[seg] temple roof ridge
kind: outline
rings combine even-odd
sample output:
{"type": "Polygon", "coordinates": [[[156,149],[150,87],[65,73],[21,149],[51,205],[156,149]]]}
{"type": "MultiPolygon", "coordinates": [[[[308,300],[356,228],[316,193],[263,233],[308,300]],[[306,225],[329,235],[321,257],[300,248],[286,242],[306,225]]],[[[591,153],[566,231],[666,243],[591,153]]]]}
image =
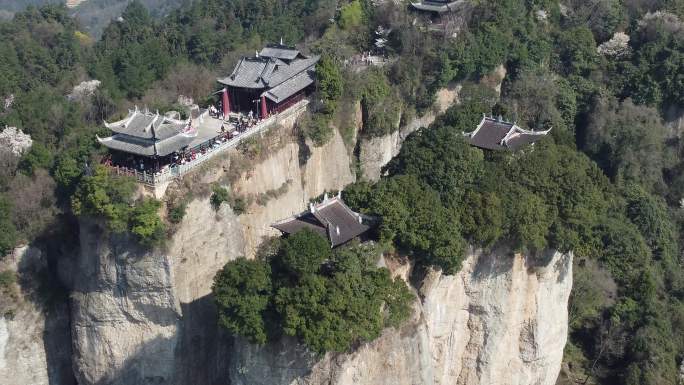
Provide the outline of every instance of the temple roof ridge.
{"type": "Polygon", "coordinates": [[[362,215],[351,210],[342,200],[339,194],[329,199],[326,193],[323,201],[319,203],[309,203],[309,210],[297,215],[275,222],[271,226],[287,234],[291,234],[306,228],[315,232],[327,238],[330,242],[332,247],[338,246],[356,237],[370,229],[369,225],[364,223],[362,215]]]}
{"type": "Polygon", "coordinates": [[[500,116],[496,118],[484,115],[475,130],[469,133],[464,133],[469,139],[470,144],[482,148],[492,150],[497,150],[508,149],[515,150],[525,145],[530,145],[549,133],[552,128],[541,131],[530,130],[521,128],[516,122],[509,122],[505,120],[500,116]]]}

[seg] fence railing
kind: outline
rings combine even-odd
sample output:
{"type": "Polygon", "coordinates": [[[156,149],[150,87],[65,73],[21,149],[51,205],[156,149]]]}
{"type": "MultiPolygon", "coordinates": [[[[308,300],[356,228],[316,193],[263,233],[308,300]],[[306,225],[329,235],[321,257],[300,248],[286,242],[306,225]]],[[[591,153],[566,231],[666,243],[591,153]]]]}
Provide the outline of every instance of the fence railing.
{"type": "MultiPolygon", "coordinates": [[[[309,103],[309,101],[305,99],[296,103],[282,112],[272,115],[266,119],[261,121],[249,129],[224,142],[209,147],[205,153],[197,153],[196,158],[183,164],[179,164],[174,166],[165,168],[159,172],[153,173],[131,169],[112,165],[108,166],[118,175],[127,175],[135,178],[137,182],[152,186],[164,183],[180,177],[194,169],[228,149],[235,147],[245,140],[264,131],[272,126],[277,124],[283,119],[287,118],[304,110],[309,103]]],[[[214,141],[216,137],[210,140],[214,141]]]]}

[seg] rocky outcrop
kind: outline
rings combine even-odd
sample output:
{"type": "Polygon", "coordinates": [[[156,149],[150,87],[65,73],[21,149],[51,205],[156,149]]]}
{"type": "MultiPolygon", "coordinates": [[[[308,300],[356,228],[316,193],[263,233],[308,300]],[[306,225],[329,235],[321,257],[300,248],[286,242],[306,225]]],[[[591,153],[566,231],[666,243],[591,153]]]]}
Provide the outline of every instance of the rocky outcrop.
{"type": "Polygon", "coordinates": [[[382,169],[392,158],[398,154],[406,137],[417,130],[422,127],[426,127],[433,123],[437,115],[442,113],[453,104],[458,102],[458,92],[462,87],[459,85],[453,85],[437,92],[435,104],[433,110],[427,112],[422,116],[414,118],[403,126],[391,133],[380,137],[364,138],[359,142],[359,161],[362,178],[369,181],[376,181],[380,179],[382,169]]]}
{"type": "Polygon", "coordinates": [[[231,188],[239,195],[255,195],[287,185],[287,189],[283,195],[267,201],[263,206],[254,205],[239,219],[244,227],[246,245],[245,254],[252,257],[258,246],[266,237],[280,235],[278,231],[270,227],[270,224],[306,210],[309,200],[322,194],[326,191],[338,191],[356,180],[351,168],[351,159],[339,133],[335,131],[331,141],[320,147],[308,146],[309,154],[305,164],[299,165],[301,147],[296,143],[289,143],[273,153],[264,161],[257,165],[249,172],[244,174],[231,188]]]}
{"type": "Polygon", "coordinates": [[[74,385],[74,380],[70,370],[71,356],[68,311],[62,304],[52,304],[49,309],[34,300],[33,288],[23,284],[35,281],[38,274],[46,268],[46,258],[39,248],[23,246],[18,248],[0,263],[0,270],[14,272],[18,277],[18,285],[6,289],[16,291],[14,296],[0,290],[0,295],[7,295],[1,301],[12,300],[4,315],[0,313],[0,379],[0,383],[11,385],[74,385]]]}
{"type": "Polygon", "coordinates": [[[378,340],[362,346],[351,354],[329,355],[317,361],[303,348],[292,342],[261,348],[241,342],[237,344],[232,358],[231,383],[235,385],[326,384],[344,385],[359,384],[385,384],[389,385],[436,384],[554,384],[559,371],[567,335],[567,306],[572,284],[572,256],[550,252],[543,264],[533,259],[500,251],[492,254],[473,253],[465,262],[462,270],[455,276],[446,276],[436,271],[429,272],[418,290],[420,297],[412,320],[400,330],[386,330],[378,340]]]}
{"type": "Polygon", "coordinates": [[[113,236],[107,233],[97,221],[83,220],[80,229],[81,253],[73,272],[74,278],[72,296],[72,330],[74,353],[74,370],[79,384],[132,384],[165,383],[172,378],[174,371],[174,352],[178,337],[180,310],[173,284],[173,272],[170,259],[162,252],[148,253],[135,245],[135,241],[127,236],[113,236]]]}

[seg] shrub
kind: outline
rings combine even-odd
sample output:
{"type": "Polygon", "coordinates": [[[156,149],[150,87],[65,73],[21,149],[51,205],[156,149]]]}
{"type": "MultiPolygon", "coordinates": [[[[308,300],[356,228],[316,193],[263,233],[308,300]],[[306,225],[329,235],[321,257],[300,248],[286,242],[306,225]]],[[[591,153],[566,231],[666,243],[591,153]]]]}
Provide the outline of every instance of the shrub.
{"type": "Polygon", "coordinates": [[[9,270],[5,270],[5,271],[0,272],[0,289],[6,290],[10,288],[16,281],[16,276],[15,272],[9,270]]]}
{"type": "Polygon", "coordinates": [[[333,135],[333,128],[331,125],[329,116],[322,114],[314,114],[311,118],[304,121],[302,126],[305,137],[309,139],[313,142],[314,146],[319,147],[327,143],[333,135]]]}
{"type": "Polygon", "coordinates": [[[16,229],[11,219],[11,209],[10,204],[4,196],[0,195],[0,258],[12,250],[16,243],[16,229]]]}
{"type": "Polygon", "coordinates": [[[232,199],[231,207],[233,211],[236,215],[240,215],[244,213],[246,211],[247,203],[243,198],[240,197],[232,199]]]}
{"type": "Polygon", "coordinates": [[[210,202],[216,212],[220,208],[221,204],[228,201],[230,195],[227,189],[217,185],[213,186],[213,192],[210,198],[210,202]]]}
{"type": "Polygon", "coordinates": [[[43,145],[39,143],[34,143],[26,154],[22,158],[19,164],[19,168],[27,175],[33,175],[36,169],[41,168],[49,168],[53,160],[51,152],[43,145]]]}
{"type": "Polygon", "coordinates": [[[130,177],[112,177],[106,167],[99,165],[94,168],[92,175],[82,178],[72,198],[72,209],[76,215],[86,215],[106,218],[109,229],[116,232],[122,232],[127,229],[128,219],[130,213],[131,197],[135,188],[135,183],[130,177]]]}
{"type": "Polygon", "coordinates": [[[166,229],[164,224],[158,214],[158,211],[162,204],[158,201],[150,198],[137,203],[130,216],[130,232],[135,235],[140,243],[145,246],[159,246],[163,244],[166,238],[166,229]]]}
{"type": "Polygon", "coordinates": [[[181,222],[184,217],[186,213],[187,203],[185,202],[179,202],[178,204],[171,207],[168,214],[169,220],[172,223],[177,224],[181,222]]]}
{"type": "Polygon", "coordinates": [[[229,204],[236,215],[241,215],[246,211],[247,203],[243,198],[239,197],[233,197],[227,189],[216,184],[213,188],[213,192],[210,198],[210,202],[214,209],[214,210],[218,211],[221,205],[225,202],[229,204]]]}

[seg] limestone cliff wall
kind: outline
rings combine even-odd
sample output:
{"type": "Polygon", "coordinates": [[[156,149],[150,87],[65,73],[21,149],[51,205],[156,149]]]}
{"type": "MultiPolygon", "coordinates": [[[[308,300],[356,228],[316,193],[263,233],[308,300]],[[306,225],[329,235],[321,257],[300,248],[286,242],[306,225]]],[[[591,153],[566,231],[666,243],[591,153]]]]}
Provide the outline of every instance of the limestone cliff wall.
{"type": "MultiPolygon", "coordinates": [[[[46,258],[42,250],[35,247],[22,246],[16,249],[0,263],[0,270],[10,270],[18,275],[18,284],[9,289],[15,291],[15,295],[8,295],[13,302],[7,310],[8,314],[0,314],[0,383],[11,385],[74,385],[74,380],[70,367],[71,357],[68,310],[63,304],[52,304],[48,307],[37,301],[34,289],[27,284],[36,280],[37,274],[43,272],[47,267],[46,258]]],[[[3,297],[0,301],[8,299],[3,297]]]]}
{"type": "Polygon", "coordinates": [[[240,341],[235,345],[230,382],[235,385],[326,384],[344,385],[359,384],[390,385],[471,384],[542,385],[555,383],[559,371],[567,335],[567,306],[572,284],[572,255],[550,253],[545,263],[537,263],[521,255],[512,256],[500,251],[492,254],[473,253],[465,262],[462,271],[453,276],[445,276],[435,271],[429,272],[418,290],[420,297],[412,320],[400,330],[386,330],[378,340],[362,346],[351,354],[330,355],[317,360],[302,347],[291,341],[261,348],[240,341]]]}

